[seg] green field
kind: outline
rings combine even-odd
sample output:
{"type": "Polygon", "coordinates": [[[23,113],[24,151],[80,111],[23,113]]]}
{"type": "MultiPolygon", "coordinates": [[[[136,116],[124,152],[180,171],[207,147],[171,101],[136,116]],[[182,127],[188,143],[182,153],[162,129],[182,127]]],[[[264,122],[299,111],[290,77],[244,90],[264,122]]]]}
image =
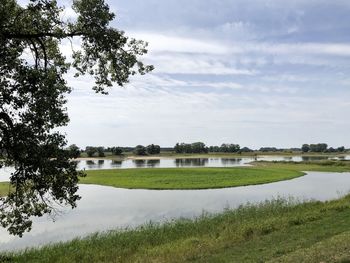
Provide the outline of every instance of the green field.
{"type": "Polygon", "coordinates": [[[81,179],[80,183],[87,184],[94,184],[125,188],[160,189],[201,189],[231,187],[258,184],[274,182],[284,180],[292,179],[303,175],[303,171],[343,172],[350,171],[350,162],[342,161],[323,161],[319,162],[303,162],[299,163],[281,162],[255,162],[253,167],[215,168],[186,168],[126,169],[94,170],[87,171],[87,176],[81,179]]]}
{"type": "Polygon", "coordinates": [[[0,197],[5,196],[8,194],[9,190],[9,183],[5,182],[0,182],[0,197]]]}
{"type": "Polygon", "coordinates": [[[350,161],[324,161],[302,162],[280,162],[282,161],[274,162],[260,161],[258,162],[253,162],[252,164],[256,169],[260,168],[277,169],[275,170],[283,169],[301,171],[310,171],[331,172],[350,172],[350,161]]]}
{"type": "Polygon", "coordinates": [[[85,178],[81,178],[80,183],[87,184],[95,184],[125,188],[144,189],[199,189],[218,188],[240,186],[256,184],[260,184],[295,178],[304,175],[300,171],[281,169],[270,169],[263,167],[261,168],[183,168],[131,169],[89,170],[85,178]]]}
{"type": "Polygon", "coordinates": [[[291,201],[279,200],[272,201],[257,205],[245,206],[216,215],[203,216],[194,220],[179,220],[160,225],[149,224],[133,230],[111,232],[93,235],[87,238],[74,240],[70,242],[47,246],[43,248],[10,254],[0,254],[0,261],[9,262],[231,262],[350,262],[350,196],[341,199],[324,203],[320,202],[315,202],[296,204],[291,201]]]}

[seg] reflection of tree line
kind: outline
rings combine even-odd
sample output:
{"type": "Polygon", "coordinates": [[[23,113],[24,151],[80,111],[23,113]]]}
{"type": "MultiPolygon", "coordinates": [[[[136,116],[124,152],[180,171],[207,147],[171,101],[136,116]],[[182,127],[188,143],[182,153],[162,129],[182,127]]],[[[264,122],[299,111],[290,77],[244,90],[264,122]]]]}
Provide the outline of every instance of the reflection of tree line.
{"type": "Polygon", "coordinates": [[[94,168],[96,167],[101,168],[104,164],[104,160],[97,160],[97,162],[96,162],[93,160],[86,160],[86,166],[89,168],[94,168]]]}
{"type": "Polygon", "coordinates": [[[315,161],[328,160],[331,158],[327,156],[302,156],[302,161],[315,161]]]}
{"type": "Polygon", "coordinates": [[[242,158],[221,158],[221,162],[224,166],[231,165],[237,165],[241,163],[242,162],[242,158]]]}
{"type": "Polygon", "coordinates": [[[133,162],[135,166],[135,167],[139,168],[146,167],[156,167],[160,165],[160,159],[155,159],[147,160],[142,159],[138,160],[133,160],[133,162]]]}
{"type": "MultiPolygon", "coordinates": [[[[207,166],[208,162],[209,164],[209,159],[209,158],[186,158],[182,159],[175,159],[175,163],[176,167],[191,166],[207,166]]],[[[219,158],[214,160],[220,160],[220,161],[223,166],[234,165],[241,163],[242,159],[240,158],[219,158]]],[[[213,160],[214,159],[210,159],[211,160],[213,160]]]]}
{"type": "MultiPolygon", "coordinates": [[[[232,166],[236,165],[241,164],[243,158],[219,158],[215,159],[211,158],[182,158],[174,160],[175,167],[186,167],[197,166],[208,166],[209,162],[219,162],[220,160],[222,166],[232,166]]],[[[152,159],[150,160],[140,159],[138,160],[134,160],[132,161],[135,167],[138,168],[149,167],[151,168],[160,166],[160,159],[152,159]]],[[[105,164],[105,160],[86,160],[86,166],[91,169],[94,168],[102,168],[105,164]]],[[[314,161],[327,160],[331,158],[327,156],[301,156],[301,161],[314,161]]],[[[111,160],[111,167],[122,167],[123,161],[111,160]]],[[[293,157],[284,157],[284,161],[293,161],[293,157]]]]}

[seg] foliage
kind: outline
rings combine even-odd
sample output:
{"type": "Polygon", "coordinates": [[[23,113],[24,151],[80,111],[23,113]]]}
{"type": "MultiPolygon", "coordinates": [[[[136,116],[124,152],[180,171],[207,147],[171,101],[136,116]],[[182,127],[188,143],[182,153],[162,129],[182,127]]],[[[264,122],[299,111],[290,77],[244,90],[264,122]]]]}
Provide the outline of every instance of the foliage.
{"type": "Polygon", "coordinates": [[[282,149],[278,149],[275,147],[262,147],[258,150],[261,152],[275,152],[282,151],[282,149]]]}
{"type": "Polygon", "coordinates": [[[237,144],[223,144],[219,147],[220,146],[210,146],[208,150],[210,151],[208,152],[213,152],[230,153],[236,153],[240,151],[240,146],[237,144]]]}
{"type": "Polygon", "coordinates": [[[78,17],[72,21],[63,20],[62,12],[64,9],[58,6],[57,1],[41,0],[31,0],[27,6],[22,7],[14,0],[2,0],[0,7],[0,152],[3,160],[0,165],[14,165],[15,171],[11,177],[11,184],[16,190],[0,200],[0,225],[8,229],[11,234],[20,235],[31,229],[31,217],[55,212],[53,204],[69,205],[74,208],[79,197],[76,193],[78,178],[84,174],[76,170],[76,163],[70,160],[75,155],[67,149],[65,137],[57,131],[57,127],[66,125],[69,120],[65,107],[67,95],[71,90],[63,76],[70,71],[76,71],[76,78],[87,73],[95,79],[93,89],[97,92],[106,94],[114,82],[121,86],[127,82],[130,76],[137,73],[144,74],[152,70],[152,66],[144,65],[138,58],[147,52],[147,43],[126,37],[124,32],[108,26],[115,16],[103,0],[75,0],[72,7],[78,17]],[[81,49],[73,51],[71,63],[67,62],[66,57],[61,53],[60,46],[61,42],[74,39],[81,40],[81,49]]]}
{"type": "Polygon", "coordinates": [[[147,153],[151,155],[154,154],[159,154],[160,152],[160,146],[158,145],[150,144],[152,145],[148,145],[146,148],[147,153]]]}
{"type": "Polygon", "coordinates": [[[104,157],[105,155],[104,150],[105,152],[104,147],[101,146],[96,148],[98,156],[99,157],[104,157]]]}
{"type": "Polygon", "coordinates": [[[93,157],[94,155],[97,151],[96,147],[88,146],[85,148],[85,151],[88,157],[93,157]]]}
{"type": "Polygon", "coordinates": [[[306,153],[306,152],[325,153],[340,153],[345,152],[345,147],[343,146],[337,148],[329,147],[328,149],[328,145],[325,143],[320,143],[316,144],[303,144],[302,147],[302,152],[306,153]]]}
{"type": "Polygon", "coordinates": [[[77,145],[73,144],[71,145],[66,149],[72,153],[70,154],[74,157],[72,158],[76,158],[80,157],[81,151],[79,147],[77,145]]]}
{"type": "Polygon", "coordinates": [[[253,152],[253,150],[247,147],[244,147],[240,149],[239,152],[243,153],[252,152],[253,152]]]}
{"type": "Polygon", "coordinates": [[[141,145],[137,145],[134,150],[134,154],[137,155],[142,155],[140,156],[147,155],[147,152],[146,147],[145,147],[141,145]]]}
{"type": "Polygon", "coordinates": [[[189,144],[183,143],[177,143],[174,148],[174,151],[177,153],[208,153],[208,149],[204,143],[202,142],[196,142],[194,143],[189,144]]]}
{"type": "Polygon", "coordinates": [[[117,155],[121,155],[123,153],[123,149],[120,147],[112,147],[111,150],[112,154],[117,155]]]}
{"type": "Polygon", "coordinates": [[[301,149],[303,150],[301,151],[305,153],[310,151],[310,146],[307,144],[303,144],[301,149]]]}

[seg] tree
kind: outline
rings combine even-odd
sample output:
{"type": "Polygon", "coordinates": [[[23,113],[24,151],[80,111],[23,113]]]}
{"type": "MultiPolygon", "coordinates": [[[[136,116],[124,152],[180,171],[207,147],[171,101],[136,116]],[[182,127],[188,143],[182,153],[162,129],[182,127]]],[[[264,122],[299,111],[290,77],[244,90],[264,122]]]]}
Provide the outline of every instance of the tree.
{"type": "Polygon", "coordinates": [[[182,144],[177,143],[174,148],[175,152],[178,153],[208,153],[208,149],[203,142],[197,142],[190,144],[184,143],[180,143],[182,144]]]}
{"type": "Polygon", "coordinates": [[[238,152],[240,150],[240,146],[237,144],[222,144],[220,147],[220,152],[224,152],[233,153],[238,152]]]}
{"type": "Polygon", "coordinates": [[[105,155],[104,151],[105,151],[104,147],[100,146],[101,147],[97,147],[97,151],[98,157],[105,157],[105,155]]]}
{"type": "Polygon", "coordinates": [[[337,152],[344,152],[345,150],[345,148],[346,147],[342,146],[337,148],[337,152]]]}
{"type": "Polygon", "coordinates": [[[159,154],[160,152],[160,146],[158,145],[150,144],[152,145],[148,145],[146,148],[147,153],[150,154],[159,154]]]}
{"type": "Polygon", "coordinates": [[[207,147],[206,146],[203,142],[194,142],[196,143],[192,143],[191,146],[192,152],[190,153],[207,153],[208,151],[207,147]]]}
{"type": "Polygon", "coordinates": [[[93,157],[94,155],[97,151],[96,147],[88,146],[85,148],[85,151],[88,157],[93,157]]]}
{"type": "Polygon", "coordinates": [[[253,152],[253,150],[247,147],[243,147],[243,148],[239,150],[239,152],[244,153],[249,152],[253,152]]]}
{"type": "Polygon", "coordinates": [[[137,155],[144,155],[148,154],[146,152],[146,147],[145,147],[141,145],[137,145],[134,150],[134,154],[137,155]]]}
{"type": "Polygon", "coordinates": [[[328,147],[329,146],[325,143],[319,143],[317,144],[310,144],[310,151],[313,152],[326,152],[326,151],[328,147]]]}
{"type": "Polygon", "coordinates": [[[310,146],[307,144],[303,144],[301,149],[303,153],[309,152],[310,150],[310,146]]]}
{"type": "Polygon", "coordinates": [[[76,144],[71,144],[73,145],[70,145],[67,149],[74,158],[76,158],[80,157],[81,151],[79,148],[76,144]]]}
{"type": "Polygon", "coordinates": [[[66,137],[57,131],[57,127],[67,125],[69,120],[65,106],[66,96],[71,90],[64,77],[68,72],[75,72],[75,77],[87,74],[96,79],[93,88],[97,93],[107,94],[114,83],[121,86],[128,82],[130,76],[138,73],[144,74],[152,70],[152,66],[144,65],[138,58],[146,53],[147,43],[129,38],[121,31],[108,26],[115,16],[103,0],[74,0],[72,7],[78,17],[72,21],[66,21],[61,14],[63,10],[56,1],[46,0],[31,0],[26,7],[22,7],[14,0],[2,0],[0,6],[0,154],[1,166],[12,165],[16,168],[9,181],[15,190],[0,200],[0,225],[8,229],[9,233],[20,236],[31,229],[32,217],[55,212],[54,203],[76,207],[76,202],[80,197],[76,194],[78,178],[84,174],[76,170],[76,163],[70,160],[74,157],[66,148],[66,137]],[[80,49],[72,51],[72,59],[69,63],[60,49],[60,43],[76,38],[81,42],[80,49]]]}
{"type": "Polygon", "coordinates": [[[120,147],[113,147],[112,150],[112,154],[117,155],[121,155],[123,153],[123,149],[120,147]]]}

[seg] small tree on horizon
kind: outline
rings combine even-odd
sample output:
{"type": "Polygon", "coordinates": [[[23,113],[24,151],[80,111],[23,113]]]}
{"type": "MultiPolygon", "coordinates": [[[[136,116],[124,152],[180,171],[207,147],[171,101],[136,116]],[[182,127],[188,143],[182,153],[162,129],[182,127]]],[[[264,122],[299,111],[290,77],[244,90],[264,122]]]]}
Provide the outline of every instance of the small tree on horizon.
{"type": "Polygon", "coordinates": [[[137,155],[142,155],[140,156],[147,155],[147,152],[146,147],[145,147],[142,145],[137,145],[134,150],[134,154],[137,155]]]}

